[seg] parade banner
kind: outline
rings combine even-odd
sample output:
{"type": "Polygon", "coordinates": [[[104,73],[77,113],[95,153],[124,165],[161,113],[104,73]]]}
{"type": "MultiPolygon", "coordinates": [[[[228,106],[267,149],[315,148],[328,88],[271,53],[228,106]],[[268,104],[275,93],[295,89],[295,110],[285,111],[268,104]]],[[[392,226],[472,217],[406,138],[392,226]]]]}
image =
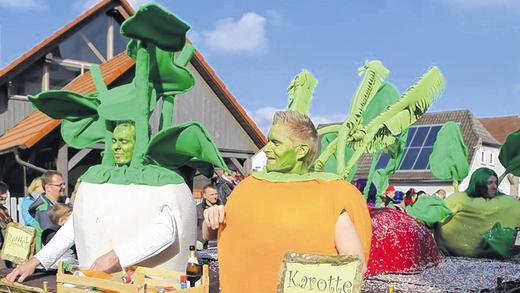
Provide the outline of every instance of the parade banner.
{"type": "Polygon", "coordinates": [[[5,240],[0,253],[0,256],[2,259],[12,261],[13,263],[20,264],[25,263],[32,255],[34,247],[34,241],[35,231],[33,228],[24,226],[23,224],[17,223],[10,223],[7,227],[5,234],[5,240]]]}
{"type": "Polygon", "coordinates": [[[362,282],[363,277],[362,270],[362,264],[360,260],[353,257],[340,255],[336,256],[327,256],[307,254],[291,253],[287,253],[284,258],[281,269],[278,287],[278,293],[330,292],[341,293],[354,293],[361,292],[362,282]]]}

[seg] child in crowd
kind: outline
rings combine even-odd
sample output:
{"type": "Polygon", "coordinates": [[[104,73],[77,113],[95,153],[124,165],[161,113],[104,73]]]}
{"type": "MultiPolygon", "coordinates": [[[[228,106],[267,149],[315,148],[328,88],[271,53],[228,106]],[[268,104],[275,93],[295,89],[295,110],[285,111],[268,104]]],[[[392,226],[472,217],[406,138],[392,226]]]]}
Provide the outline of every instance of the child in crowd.
{"type": "MultiPolygon", "coordinates": [[[[48,243],[60,228],[65,224],[72,214],[72,209],[69,205],[58,203],[51,208],[48,213],[53,226],[47,229],[42,232],[42,241],[45,246],[48,243]]],[[[65,252],[65,253],[60,260],[66,263],[77,264],[77,259],[75,249],[75,247],[71,247],[73,248],[65,252]]]]}
{"type": "Polygon", "coordinates": [[[49,217],[53,223],[54,224],[59,225],[60,227],[64,225],[67,220],[68,220],[72,213],[72,209],[69,205],[58,203],[49,211],[49,217]]]}

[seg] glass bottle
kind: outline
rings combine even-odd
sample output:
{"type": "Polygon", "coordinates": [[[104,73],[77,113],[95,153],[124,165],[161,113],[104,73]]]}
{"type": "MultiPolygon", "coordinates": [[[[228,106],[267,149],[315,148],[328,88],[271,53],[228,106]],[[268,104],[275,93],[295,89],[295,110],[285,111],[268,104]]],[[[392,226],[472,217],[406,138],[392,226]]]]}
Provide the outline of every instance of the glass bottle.
{"type": "Polygon", "coordinates": [[[186,269],[186,273],[189,284],[189,287],[195,287],[195,283],[201,278],[202,272],[202,267],[199,263],[197,257],[195,249],[195,245],[194,247],[193,245],[189,247],[190,251],[190,257],[189,257],[186,269]]]}

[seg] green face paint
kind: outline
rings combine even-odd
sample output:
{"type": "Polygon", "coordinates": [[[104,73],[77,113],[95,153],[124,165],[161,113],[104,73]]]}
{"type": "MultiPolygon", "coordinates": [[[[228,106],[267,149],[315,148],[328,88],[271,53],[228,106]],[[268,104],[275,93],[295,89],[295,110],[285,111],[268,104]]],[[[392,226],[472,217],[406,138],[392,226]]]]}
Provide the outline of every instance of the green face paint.
{"type": "Polygon", "coordinates": [[[135,126],[128,124],[121,124],[116,127],[113,132],[112,148],[114,160],[118,166],[130,164],[132,157],[135,145],[135,137],[136,135],[135,126]]]}
{"type": "Polygon", "coordinates": [[[290,139],[291,133],[287,127],[278,125],[273,125],[268,135],[268,143],[265,149],[265,151],[267,158],[266,170],[270,172],[274,171],[284,173],[299,173],[297,169],[301,168],[302,162],[298,160],[298,146],[290,139]]]}

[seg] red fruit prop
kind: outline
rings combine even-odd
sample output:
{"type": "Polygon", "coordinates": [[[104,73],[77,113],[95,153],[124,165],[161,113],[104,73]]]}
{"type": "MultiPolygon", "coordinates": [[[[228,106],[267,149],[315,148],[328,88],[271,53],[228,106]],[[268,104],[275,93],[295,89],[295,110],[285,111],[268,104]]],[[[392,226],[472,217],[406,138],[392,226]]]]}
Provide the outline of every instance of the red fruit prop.
{"type": "Polygon", "coordinates": [[[371,276],[386,273],[415,273],[436,265],[442,260],[442,256],[437,246],[431,231],[423,224],[409,216],[405,213],[391,208],[376,208],[370,209],[370,213],[372,220],[372,237],[370,254],[366,276],[371,276]]]}

